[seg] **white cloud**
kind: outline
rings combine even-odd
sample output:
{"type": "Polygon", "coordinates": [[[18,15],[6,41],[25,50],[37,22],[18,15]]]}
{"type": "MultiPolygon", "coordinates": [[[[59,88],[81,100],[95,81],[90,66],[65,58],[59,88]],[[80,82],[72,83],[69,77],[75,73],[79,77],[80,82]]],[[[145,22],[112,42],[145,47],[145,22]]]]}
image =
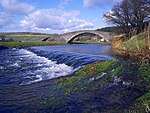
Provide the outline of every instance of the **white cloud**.
{"type": "Polygon", "coordinates": [[[9,16],[10,15],[5,14],[7,13],[1,12],[0,13],[0,28],[4,27],[4,26],[9,24],[13,22],[12,21],[9,16]]]}
{"type": "Polygon", "coordinates": [[[39,30],[49,32],[53,32],[61,33],[71,31],[83,29],[93,28],[93,24],[84,20],[79,18],[79,11],[66,11],[62,9],[41,9],[43,10],[38,10],[34,12],[33,12],[25,17],[24,19],[20,21],[20,26],[24,28],[32,31],[34,30],[39,31],[39,30]]]}
{"type": "Polygon", "coordinates": [[[99,8],[112,5],[116,3],[122,1],[120,0],[83,0],[83,6],[88,8],[92,8],[99,7],[99,8]]]}
{"type": "Polygon", "coordinates": [[[5,12],[13,14],[27,14],[35,10],[35,7],[26,3],[22,2],[20,2],[17,0],[0,0],[0,5],[3,9],[5,12]]]}
{"type": "Polygon", "coordinates": [[[73,31],[77,30],[93,28],[93,23],[85,21],[79,17],[80,13],[79,11],[65,11],[64,9],[64,5],[68,4],[71,0],[61,0],[61,4],[60,2],[61,7],[57,6],[60,8],[54,9],[37,9],[33,6],[24,2],[22,2],[18,0],[0,0],[0,28],[2,28],[7,31],[27,31],[53,33],[61,33],[73,31]]]}
{"type": "Polygon", "coordinates": [[[20,2],[17,0],[0,0],[0,27],[3,28],[8,28],[10,26],[15,26],[15,23],[17,26],[17,22],[18,22],[16,18],[21,15],[22,16],[27,15],[27,14],[32,12],[35,11],[35,7],[26,3],[22,2],[20,2]]]}

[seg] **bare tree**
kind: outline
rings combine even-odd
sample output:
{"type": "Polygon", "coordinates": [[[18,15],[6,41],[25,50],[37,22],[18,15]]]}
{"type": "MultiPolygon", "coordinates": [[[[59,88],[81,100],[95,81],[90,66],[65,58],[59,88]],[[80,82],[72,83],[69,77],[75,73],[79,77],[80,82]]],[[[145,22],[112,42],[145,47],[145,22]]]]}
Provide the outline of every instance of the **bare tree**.
{"type": "Polygon", "coordinates": [[[125,33],[129,33],[130,30],[134,28],[135,28],[139,31],[143,30],[144,22],[143,23],[144,18],[148,16],[149,14],[150,16],[150,1],[148,0],[123,0],[122,2],[115,5],[110,12],[106,12],[104,15],[104,19],[105,19],[107,23],[111,23],[121,27],[122,29],[125,33]]]}

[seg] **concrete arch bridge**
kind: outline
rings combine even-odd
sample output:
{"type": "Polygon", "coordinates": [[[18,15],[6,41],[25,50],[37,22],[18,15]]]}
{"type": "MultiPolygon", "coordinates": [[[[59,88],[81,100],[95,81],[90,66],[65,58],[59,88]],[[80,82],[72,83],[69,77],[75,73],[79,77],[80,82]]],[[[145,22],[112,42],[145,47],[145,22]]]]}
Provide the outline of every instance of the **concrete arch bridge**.
{"type": "Polygon", "coordinates": [[[64,39],[66,42],[67,43],[71,43],[74,39],[83,34],[93,34],[99,36],[101,38],[102,42],[105,42],[110,43],[111,42],[111,38],[112,38],[110,33],[108,32],[104,32],[92,30],[82,30],[84,31],[79,31],[73,32],[62,34],[61,33],[60,38],[64,39]]]}

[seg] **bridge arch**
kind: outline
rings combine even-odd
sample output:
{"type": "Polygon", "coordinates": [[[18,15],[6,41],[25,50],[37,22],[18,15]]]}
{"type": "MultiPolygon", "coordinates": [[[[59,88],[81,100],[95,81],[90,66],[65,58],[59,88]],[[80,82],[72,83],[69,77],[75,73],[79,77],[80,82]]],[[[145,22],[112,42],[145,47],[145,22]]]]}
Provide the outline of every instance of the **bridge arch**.
{"type": "Polygon", "coordinates": [[[67,43],[71,43],[74,39],[83,34],[93,34],[98,36],[102,39],[104,40],[102,41],[106,41],[103,35],[99,33],[93,32],[80,32],[78,33],[77,33],[70,37],[67,41],[67,43]]]}

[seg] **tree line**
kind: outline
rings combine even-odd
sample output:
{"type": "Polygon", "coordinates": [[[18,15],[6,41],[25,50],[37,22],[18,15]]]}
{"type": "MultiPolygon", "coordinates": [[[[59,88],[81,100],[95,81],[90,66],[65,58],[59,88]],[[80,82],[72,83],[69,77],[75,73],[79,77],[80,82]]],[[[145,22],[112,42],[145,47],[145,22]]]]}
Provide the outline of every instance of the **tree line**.
{"type": "Polygon", "coordinates": [[[131,31],[136,29],[138,33],[142,31],[143,29],[144,31],[145,24],[147,20],[147,23],[150,19],[150,0],[121,0],[123,1],[117,4],[112,7],[111,11],[107,12],[104,14],[104,18],[107,23],[110,23],[116,25],[120,27],[124,33],[129,34],[131,31]]]}

